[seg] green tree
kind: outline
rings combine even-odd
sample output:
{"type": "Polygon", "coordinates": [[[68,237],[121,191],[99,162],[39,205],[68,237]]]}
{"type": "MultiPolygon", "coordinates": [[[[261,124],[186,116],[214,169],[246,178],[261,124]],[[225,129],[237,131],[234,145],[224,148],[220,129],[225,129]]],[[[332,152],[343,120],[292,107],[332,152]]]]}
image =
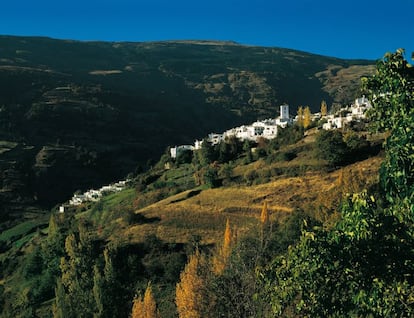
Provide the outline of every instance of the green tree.
{"type": "Polygon", "coordinates": [[[243,142],[243,144],[242,148],[246,156],[245,159],[245,163],[247,164],[252,162],[253,161],[252,148],[253,147],[252,142],[247,139],[243,142]]]}
{"type": "Polygon", "coordinates": [[[387,53],[384,58],[377,63],[377,72],[372,78],[363,80],[364,91],[367,91],[374,107],[369,113],[369,118],[374,124],[374,129],[391,133],[385,143],[386,157],[382,165],[381,181],[389,200],[401,199],[408,196],[412,197],[414,192],[414,151],[412,147],[414,138],[414,69],[404,58],[404,50],[400,49],[394,54],[387,53]]]}
{"type": "Polygon", "coordinates": [[[285,317],[295,316],[326,317],[409,317],[414,313],[412,305],[414,293],[412,277],[409,273],[413,273],[413,238],[408,236],[409,227],[391,215],[379,212],[375,200],[365,193],[355,195],[347,201],[342,210],[343,217],[332,230],[328,231],[318,228],[304,232],[300,242],[284,256],[277,258],[271,267],[271,272],[261,276],[266,277],[264,285],[269,292],[266,296],[272,305],[274,314],[285,317]]]}
{"type": "Polygon", "coordinates": [[[23,270],[23,274],[26,279],[30,279],[34,276],[38,275],[42,272],[43,268],[43,260],[42,255],[40,249],[36,246],[33,252],[29,254],[26,260],[23,270]]]}
{"type": "Polygon", "coordinates": [[[206,185],[211,188],[217,187],[219,185],[218,170],[216,167],[212,166],[209,166],[203,169],[202,179],[202,183],[206,185]]]}
{"type": "Polygon", "coordinates": [[[343,140],[342,133],[337,130],[321,130],[316,137],[316,149],[318,158],[325,160],[332,166],[336,166],[341,164],[345,161],[348,149],[346,144],[343,140]]]}
{"type": "Polygon", "coordinates": [[[193,151],[191,150],[183,150],[178,153],[176,160],[177,164],[180,164],[191,163],[193,158],[193,151]]]}
{"type": "Polygon", "coordinates": [[[393,54],[388,54],[377,65],[377,74],[364,82],[365,88],[370,91],[373,104],[371,116],[376,122],[376,127],[390,132],[385,144],[386,157],[380,173],[382,192],[378,193],[363,192],[349,196],[342,206],[342,217],[332,229],[314,228],[305,230],[298,244],[289,250],[287,254],[276,259],[260,276],[265,292],[262,296],[267,297],[275,315],[287,317],[294,316],[329,317],[414,317],[414,216],[413,173],[414,150],[413,127],[414,122],[413,109],[413,74],[403,57],[403,51],[400,50],[393,54]]]}
{"type": "Polygon", "coordinates": [[[202,143],[201,148],[198,152],[199,160],[201,165],[205,166],[213,162],[218,159],[217,158],[214,148],[214,147],[209,140],[205,139],[204,139],[202,143]]]}
{"type": "MultiPolygon", "coordinates": [[[[64,317],[92,317],[94,312],[96,312],[96,304],[93,293],[94,277],[93,268],[94,270],[94,262],[92,244],[89,232],[85,225],[80,223],[79,228],[79,232],[68,235],[65,242],[65,257],[61,257],[61,281],[66,295],[65,300],[68,311],[64,317]]],[[[56,298],[56,306],[58,306],[58,298],[56,298]]],[[[62,292],[58,287],[57,291],[62,292]]]]}
{"type": "Polygon", "coordinates": [[[60,278],[58,278],[57,281],[55,291],[55,300],[52,306],[52,310],[53,316],[54,318],[58,318],[73,317],[75,313],[72,313],[70,306],[69,308],[69,303],[65,289],[60,278]]]}

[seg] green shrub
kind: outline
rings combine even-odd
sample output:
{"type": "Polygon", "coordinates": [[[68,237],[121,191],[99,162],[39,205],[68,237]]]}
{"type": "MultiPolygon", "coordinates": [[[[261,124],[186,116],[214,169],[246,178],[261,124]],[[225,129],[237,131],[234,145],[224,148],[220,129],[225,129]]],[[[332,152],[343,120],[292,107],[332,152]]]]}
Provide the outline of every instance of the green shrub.
{"type": "Polygon", "coordinates": [[[343,137],[341,132],[337,130],[321,130],[316,137],[316,150],[318,158],[322,159],[327,161],[329,165],[335,166],[343,164],[346,160],[348,149],[347,144],[343,141],[343,137]]]}

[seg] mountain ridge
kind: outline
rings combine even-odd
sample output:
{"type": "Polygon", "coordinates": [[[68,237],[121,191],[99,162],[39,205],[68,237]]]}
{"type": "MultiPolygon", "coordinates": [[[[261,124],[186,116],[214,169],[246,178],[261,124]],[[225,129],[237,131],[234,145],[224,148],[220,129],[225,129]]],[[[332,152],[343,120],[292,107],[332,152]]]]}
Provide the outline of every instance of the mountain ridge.
{"type": "Polygon", "coordinates": [[[278,105],[286,102],[291,105],[291,115],[301,105],[309,105],[315,112],[324,98],[329,105],[348,103],[358,94],[360,76],[370,75],[374,68],[371,61],[347,60],[318,56],[294,50],[246,46],[233,43],[204,41],[132,42],[88,42],[37,37],[0,36],[0,140],[20,144],[10,153],[0,153],[1,189],[12,189],[13,200],[0,196],[0,201],[6,202],[3,214],[9,214],[9,202],[15,202],[17,211],[22,201],[48,208],[67,199],[74,191],[101,185],[123,177],[140,166],[151,166],[148,160],[158,158],[169,145],[190,143],[214,131],[220,131],[259,119],[278,116],[278,105]]]}

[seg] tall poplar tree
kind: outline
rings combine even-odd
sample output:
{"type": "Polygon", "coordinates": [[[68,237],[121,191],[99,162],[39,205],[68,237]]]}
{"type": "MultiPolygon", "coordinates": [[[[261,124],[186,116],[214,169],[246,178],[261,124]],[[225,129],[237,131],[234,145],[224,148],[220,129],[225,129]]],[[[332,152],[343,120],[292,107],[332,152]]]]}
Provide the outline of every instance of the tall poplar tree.
{"type": "Polygon", "coordinates": [[[303,127],[303,107],[301,106],[299,106],[297,113],[297,124],[299,127],[303,127]]]}
{"type": "Polygon", "coordinates": [[[144,294],[144,298],[140,297],[134,299],[134,301],[132,311],[131,318],[159,318],[159,314],[157,308],[155,299],[152,290],[151,284],[149,283],[146,289],[144,294]]]}
{"type": "Polygon", "coordinates": [[[218,275],[222,273],[224,270],[228,262],[231,253],[231,249],[233,244],[234,239],[234,235],[230,225],[230,223],[229,219],[227,219],[226,224],[223,241],[222,245],[218,248],[218,250],[215,255],[214,255],[212,260],[213,264],[213,269],[214,273],[218,275]]]}
{"type": "MultiPolygon", "coordinates": [[[[65,302],[67,310],[64,317],[92,317],[96,311],[96,302],[92,291],[94,284],[94,275],[93,271],[94,265],[94,261],[92,255],[92,244],[87,230],[85,226],[79,225],[79,233],[72,233],[68,235],[65,241],[65,257],[62,257],[60,266],[61,272],[61,277],[60,279],[63,289],[58,285],[57,292],[61,293],[65,292],[65,302]]],[[[55,306],[60,306],[57,302],[62,300],[62,297],[57,297],[55,306]]]]}
{"type": "Polygon", "coordinates": [[[176,302],[178,314],[180,318],[198,318],[205,317],[205,310],[206,306],[204,304],[206,300],[205,283],[206,260],[204,255],[197,250],[194,255],[190,256],[189,260],[183,271],[180,275],[180,280],[176,286],[176,302]]]}
{"type": "Polygon", "coordinates": [[[263,207],[261,213],[261,222],[264,226],[268,224],[269,220],[269,215],[267,205],[267,201],[265,201],[263,205],[263,207]]]}
{"type": "Polygon", "coordinates": [[[311,112],[309,106],[306,106],[303,113],[303,126],[306,130],[309,127],[312,121],[311,118],[311,112]]]}
{"type": "Polygon", "coordinates": [[[328,111],[327,105],[325,100],[324,99],[321,103],[320,112],[321,112],[321,116],[323,117],[327,115],[328,111]]]}

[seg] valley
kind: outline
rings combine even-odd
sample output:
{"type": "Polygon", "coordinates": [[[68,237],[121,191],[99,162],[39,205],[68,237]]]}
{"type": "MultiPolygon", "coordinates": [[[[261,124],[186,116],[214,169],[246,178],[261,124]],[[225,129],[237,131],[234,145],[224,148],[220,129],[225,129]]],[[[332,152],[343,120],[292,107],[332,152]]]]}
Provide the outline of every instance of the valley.
{"type": "Polygon", "coordinates": [[[138,43],[85,42],[39,38],[0,36],[0,317],[140,317],[150,297],[152,317],[183,318],[190,312],[196,317],[331,317],[350,316],[367,317],[408,316],[412,313],[413,207],[412,149],[413,133],[412,99],[413,69],[403,58],[403,50],[388,54],[374,68],[373,61],[336,59],[286,49],[245,46],[230,42],[200,41],[177,41],[138,43]]]}

